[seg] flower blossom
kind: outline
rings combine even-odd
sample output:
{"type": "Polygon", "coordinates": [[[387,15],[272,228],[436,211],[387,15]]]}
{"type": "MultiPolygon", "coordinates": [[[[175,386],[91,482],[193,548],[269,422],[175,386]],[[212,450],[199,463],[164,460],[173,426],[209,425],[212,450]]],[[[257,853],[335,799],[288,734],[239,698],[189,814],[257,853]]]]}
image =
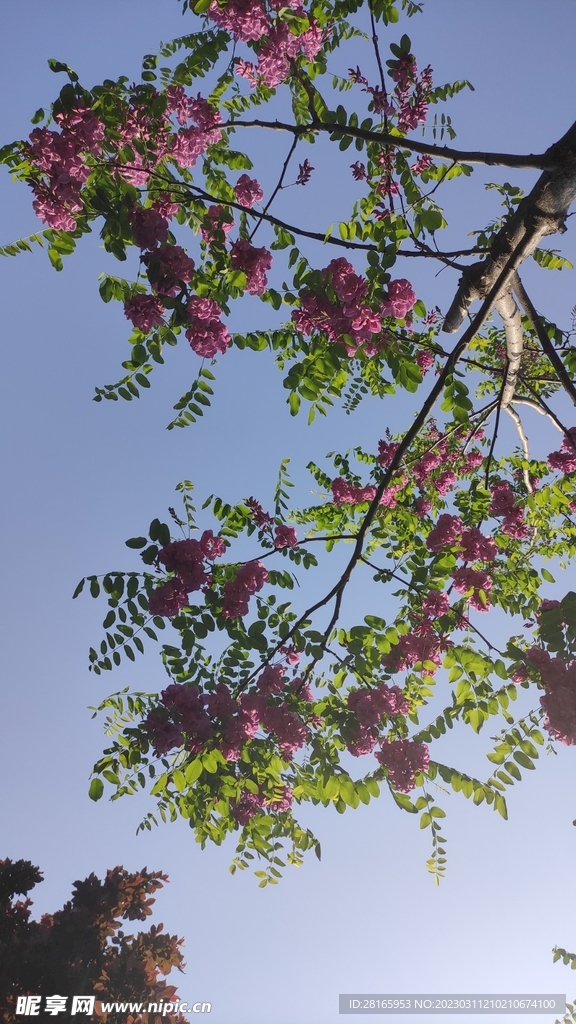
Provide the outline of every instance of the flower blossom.
{"type": "Polygon", "coordinates": [[[331,487],[332,491],[334,504],[338,505],[343,504],[356,504],[373,500],[376,494],[376,488],[372,486],[362,488],[351,485],[343,477],[338,477],[332,481],[331,487]]]}
{"type": "Polygon", "coordinates": [[[306,291],[300,296],[300,309],[292,312],[292,319],[298,329],[304,334],[311,334],[315,331],[322,331],[333,342],[344,343],[348,355],[353,357],[361,345],[368,356],[378,353],[380,345],[373,337],[381,332],[381,314],[373,310],[363,301],[369,288],[366,279],[357,274],[351,264],[342,257],[331,261],[322,273],[326,286],[331,288],[338,302],[334,303],[329,296],[306,291]]]}
{"type": "Polygon", "coordinates": [[[387,287],[388,293],[388,300],[384,302],[382,309],[383,315],[391,315],[399,319],[404,319],[408,313],[414,306],[417,300],[411,284],[407,279],[399,279],[390,282],[387,287]]]}
{"type": "Polygon", "coordinates": [[[272,255],[265,247],[257,248],[252,246],[247,239],[239,239],[233,244],[230,258],[231,266],[235,269],[244,272],[246,276],[246,289],[251,294],[260,295],[265,291],[267,284],[266,272],[272,267],[272,255]]]}
{"type": "Polygon", "coordinates": [[[210,245],[214,243],[218,243],[223,244],[228,233],[235,224],[229,212],[226,208],[219,205],[210,205],[207,210],[200,230],[203,241],[210,245]]]}
{"type": "Polygon", "coordinates": [[[283,669],[281,665],[266,665],[257,680],[257,686],[261,693],[266,694],[278,694],[284,689],[286,682],[286,677],[283,669]]]}
{"type": "Polygon", "coordinates": [[[379,440],[378,445],[378,452],[379,452],[377,461],[382,468],[386,468],[391,464],[400,444],[396,442],[391,442],[389,443],[383,440],[379,440]]]}
{"type": "Polygon", "coordinates": [[[428,745],[411,740],[394,740],[384,739],[381,743],[381,750],[377,752],[375,756],[382,766],[388,769],[388,777],[393,787],[404,794],[414,789],[416,772],[424,772],[428,769],[430,761],[428,745]]]}
{"type": "Polygon", "coordinates": [[[191,327],[186,330],[186,336],[193,350],[200,356],[206,358],[213,358],[219,353],[225,353],[231,340],[228,330],[220,319],[222,311],[216,302],[207,297],[201,297],[195,296],[187,302],[187,312],[191,327]]]}
{"type": "Polygon", "coordinates": [[[449,597],[445,592],[432,589],[422,601],[422,610],[427,617],[434,619],[446,614],[450,610],[449,597]]]}
{"type": "Polygon", "coordinates": [[[492,499],[489,512],[494,516],[503,516],[502,531],[513,538],[525,538],[529,532],[524,520],[524,512],[521,506],[517,505],[514,493],[508,481],[498,481],[492,490],[492,499]]]}
{"type": "Polygon", "coordinates": [[[240,800],[231,808],[231,814],[241,826],[246,825],[264,806],[265,801],[262,794],[255,794],[243,788],[240,800]]]}
{"type": "Polygon", "coordinates": [[[205,152],[209,145],[216,144],[221,140],[222,134],[218,127],[222,119],[220,112],[204,98],[199,95],[195,98],[188,98],[186,108],[186,120],[190,120],[194,123],[187,127],[183,127],[172,137],[171,150],[171,155],[180,167],[189,168],[194,166],[199,156],[205,152]]]}
{"type": "Polygon", "coordinates": [[[298,714],[284,706],[275,704],[266,706],[261,715],[261,723],[267,731],[276,735],[280,746],[280,752],[284,758],[291,760],[296,751],[306,744],[308,736],[308,730],[298,714]]]}
{"type": "Polygon", "coordinates": [[[261,589],[269,577],[267,571],[260,561],[251,561],[240,566],[235,578],[224,584],[223,591],[223,598],[222,613],[225,618],[237,618],[248,613],[250,596],[261,589]]]}
{"type": "Polygon", "coordinates": [[[539,702],[545,713],[544,725],[551,736],[566,745],[576,745],[576,661],[566,663],[559,657],[552,658],[547,651],[537,647],[532,647],[527,651],[528,659],[539,669],[546,692],[539,702]]]}
{"type": "Polygon", "coordinates": [[[176,616],[180,611],[188,602],[188,591],[184,582],[177,576],[164,583],[154,589],[149,596],[148,603],[150,614],[154,616],[171,617],[176,616]]]}
{"type": "Polygon", "coordinates": [[[359,689],[349,692],[347,699],[348,706],[355,714],[359,724],[364,728],[378,724],[384,714],[390,717],[394,717],[400,714],[407,715],[409,711],[409,706],[401,689],[396,686],[388,687],[385,682],[372,689],[359,689]]]}
{"type": "Polygon", "coordinates": [[[168,222],[154,207],[148,207],[136,206],[132,212],[130,219],[134,241],[142,249],[153,250],[158,243],[166,243],[168,235],[168,222]]]}
{"type": "Polygon", "coordinates": [[[152,295],[146,294],[135,294],[124,303],[124,312],[127,319],[131,320],[134,326],[145,334],[147,334],[156,326],[160,326],[163,322],[164,307],[158,298],[152,295]]]}
{"type": "Polygon", "coordinates": [[[464,567],[460,567],[452,575],[454,582],[454,588],[460,593],[464,594],[471,590],[473,591],[469,599],[471,606],[477,610],[483,612],[487,612],[490,606],[490,601],[488,595],[492,588],[492,580],[485,572],[464,567]],[[480,595],[480,590],[485,594],[485,601],[480,595]]]}
{"type": "Polygon", "coordinates": [[[264,193],[260,184],[256,179],[252,179],[246,174],[243,173],[234,187],[234,192],[239,203],[248,208],[252,208],[256,202],[260,202],[263,198],[264,193]]]}
{"type": "MultiPolygon", "coordinates": [[[[441,666],[441,651],[445,648],[445,643],[432,628],[429,621],[423,620],[411,631],[401,636],[398,643],[392,647],[391,651],[382,657],[382,664],[388,672],[394,673],[412,668],[417,664],[429,663],[433,666],[441,666]]],[[[427,671],[434,671],[429,667],[427,671]]]]}
{"type": "Polygon", "coordinates": [[[462,520],[459,517],[448,514],[443,514],[439,516],[436,526],[430,532],[426,541],[426,545],[429,550],[435,552],[440,552],[445,548],[451,546],[461,539],[463,528],[462,520]]]}
{"type": "Polygon", "coordinates": [[[182,285],[190,283],[195,265],[193,261],[179,245],[162,245],[160,248],[144,253],[141,260],[147,268],[147,275],[152,287],[157,293],[169,296],[175,296],[182,289],[182,285]]]}
{"type": "Polygon", "coordinates": [[[280,524],[275,527],[274,546],[277,550],[281,550],[287,547],[294,547],[298,546],[298,540],[296,532],[294,528],[284,524],[280,524]]]}
{"type": "Polygon", "coordinates": [[[564,473],[571,473],[576,472],[576,427],[573,427],[568,430],[568,436],[564,437],[560,450],[550,453],[547,462],[551,469],[559,470],[564,473]]]}
{"type": "Polygon", "coordinates": [[[491,537],[486,537],[477,527],[464,529],[459,543],[461,550],[460,557],[469,562],[480,560],[485,561],[490,561],[496,557],[498,549],[494,541],[491,537]]]}
{"type": "Polygon", "coordinates": [[[232,34],[235,39],[245,42],[256,41],[269,34],[270,28],[270,20],[262,4],[257,0],[229,0],[223,7],[215,0],[213,1],[208,11],[208,17],[219,26],[232,34]]]}

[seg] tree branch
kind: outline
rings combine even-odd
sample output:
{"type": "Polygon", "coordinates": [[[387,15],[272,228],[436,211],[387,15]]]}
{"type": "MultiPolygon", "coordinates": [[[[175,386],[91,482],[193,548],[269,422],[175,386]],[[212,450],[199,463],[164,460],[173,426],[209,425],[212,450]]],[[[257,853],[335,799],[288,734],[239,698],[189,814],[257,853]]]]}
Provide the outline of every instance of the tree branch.
{"type": "MultiPolygon", "coordinates": [[[[515,405],[520,404],[527,406],[537,412],[542,416],[547,417],[553,424],[560,433],[566,433],[554,413],[549,410],[548,411],[538,402],[532,399],[520,398],[515,397],[512,401],[511,404],[515,405]]],[[[525,382],[520,376],[520,380],[525,384],[525,382]]]]}
{"type": "Polygon", "coordinates": [[[546,235],[565,230],[565,223],[569,207],[576,197],[576,123],[574,123],[564,137],[547,151],[552,160],[531,191],[521,202],[494,238],[487,259],[472,265],[464,271],[454,300],[445,318],[443,330],[448,333],[454,333],[460,326],[473,301],[484,298],[505,265],[516,271],[546,235]]]}
{"type": "Polygon", "coordinates": [[[239,119],[218,124],[218,128],[231,130],[237,127],[260,128],[277,131],[286,131],[300,137],[317,132],[327,132],[362,139],[367,142],[374,142],[383,146],[391,146],[452,161],[456,163],[470,163],[517,168],[554,169],[558,166],[555,146],[541,154],[518,155],[494,152],[457,150],[450,147],[427,143],[385,132],[379,132],[335,123],[326,123],[315,120],[305,125],[296,125],[280,121],[250,120],[239,119]]]}
{"type": "MultiPolygon", "coordinates": [[[[282,228],[292,233],[320,241],[324,244],[330,244],[350,249],[373,251],[379,251],[379,245],[374,243],[347,241],[335,236],[307,230],[298,226],[283,221],[266,212],[277,191],[278,187],[263,211],[259,211],[254,208],[248,208],[236,201],[221,199],[207,192],[199,186],[180,182],[175,182],[170,179],[160,179],[168,181],[172,192],[182,188],[187,191],[194,190],[198,196],[210,202],[235,209],[264,221],[282,228]]],[[[397,256],[432,258],[447,262],[451,257],[471,255],[487,251],[481,247],[477,247],[451,252],[442,252],[435,250],[423,243],[417,242],[422,251],[398,250],[397,256]]],[[[148,193],[155,190],[147,188],[148,193]]],[[[124,168],[128,165],[120,165],[124,168]]]]}
{"type": "Polygon", "coordinates": [[[512,285],[515,292],[538,337],[543,350],[550,361],[567,393],[576,406],[576,388],[565,366],[553,345],[537,312],[525,290],[523,285],[517,273],[513,277],[512,285]]]}

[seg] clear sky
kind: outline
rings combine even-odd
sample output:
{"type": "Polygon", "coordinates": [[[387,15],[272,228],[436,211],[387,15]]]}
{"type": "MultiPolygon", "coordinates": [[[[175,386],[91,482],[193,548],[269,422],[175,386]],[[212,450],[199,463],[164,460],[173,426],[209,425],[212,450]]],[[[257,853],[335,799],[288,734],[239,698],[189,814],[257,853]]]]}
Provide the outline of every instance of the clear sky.
{"type": "MultiPolygon", "coordinates": [[[[115,267],[92,235],[57,275],[41,251],[0,262],[3,370],[1,383],[2,517],[0,792],[1,857],[32,859],[47,877],[34,894],[36,913],[55,910],[69,897],[72,881],[114,866],[163,870],[171,884],[158,894],[155,919],[186,939],[187,972],[177,981],[182,1000],[211,1000],[214,1024],[336,1024],[339,992],[570,992],[574,976],[550,960],[553,944],[576,949],[575,904],[576,805],[574,752],[563,748],[508,794],[510,821],[449,794],[437,793],[447,813],[448,872],[438,889],[425,870],[429,836],[385,798],[346,814],[305,808],[301,816],[321,839],[324,858],[287,871],[280,885],[259,890],[252,875],[228,875],[233,846],[201,852],[183,822],[135,837],[136,826],[148,804],[145,798],[93,804],[87,799],[88,772],[105,745],[99,724],[86,709],[120,687],[154,691],[165,681],[152,647],[146,657],[99,680],[87,673],[87,648],[99,639],[102,608],[85,597],[71,604],[71,593],[82,575],[139,566],[123,544],[174,502],[173,487],[184,476],[196,480],[199,499],[214,491],[233,501],[253,493],[266,505],[281,457],[290,455],[301,487],[307,459],[360,443],[373,448],[386,426],[399,431],[406,423],[402,401],[367,405],[351,418],[337,414],[310,427],[288,416],[280,378],[267,355],[231,352],[219,364],[216,401],[206,420],[185,431],[164,431],[174,401],[192,377],[189,351],[175,352],[140,403],[92,403],[93,386],[116,380],[128,332],[120,306],[103,306],[97,294],[97,275],[115,267]]],[[[423,14],[382,33],[384,47],[408,30],[419,65],[432,64],[436,84],[468,77],[477,91],[461,93],[448,107],[461,147],[538,153],[560,137],[574,120],[576,8],[572,0],[483,0],[427,0],[423,14]]],[[[0,7],[0,144],[28,135],[31,114],[54,98],[60,83],[45,67],[50,56],[70,63],[89,87],[106,77],[138,76],[141,55],[192,25],[175,0],[100,0],[96,5],[65,0],[5,0],[0,7]]],[[[449,189],[451,226],[447,246],[465,244],[467,233],[499,213],[494,193],[485,193],[481,182],[510,180],[529,188],[538,173],[491,170],[449,189]]],[[[287,193],[277,209],[326,227],[342,186],[319,148],[316,176],[306,189],[287,193]]],[[[537,307],[566,328],[576,301],[575,271],[548,273],[533,267],[524,274],[537,307]]],[[[25,185],[12,185],[5,171],[0,178],[0,245],[40,229],[25,185]]],[[[426,303],[446,308],[457,284],[454,272],[400,265],[426,303]]],[[[438,747],[438,757],[487,777],[483,746],[467,730],[438,747]]],[[[255,301],[240,303],[234,326],[266,325],[270,308],[255,301]]],[[[280,157],[254,139],[263,182],[272,181],[280,157]]],[[[572,221],[567,236],[554,241],[576,265],[572,221]]],[[[527,420],[528,433],[543,452],[539,423],[527,420]]],[[[559,587],[562,594],[574,584],[568,572],[559,587]]]]}

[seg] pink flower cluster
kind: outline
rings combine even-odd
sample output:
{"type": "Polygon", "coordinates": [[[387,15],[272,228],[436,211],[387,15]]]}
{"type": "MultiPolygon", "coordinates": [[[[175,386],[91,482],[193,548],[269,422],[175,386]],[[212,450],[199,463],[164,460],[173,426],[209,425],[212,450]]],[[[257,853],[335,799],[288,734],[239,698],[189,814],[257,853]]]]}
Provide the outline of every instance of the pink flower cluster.
{"type": "Polygon", "coordinates": [[[231,340],[228,330],[221,320],[222,311],[219,305],[213,300],[207,297],[194,296],[187,303],[187,314],[191,326],[186,330],[185,334],[193,350],[200,356],[204,358],[213,358],[219,353],[225,353],[231,340]]]}
{"type": "Polygon", "coordinates": [[[517,506],[515,496],[510,485],[507,481],[500,481],[492,488],[492,499],[490,507],[490,514],[496,517],[503,515],[502,532],[514,538],[523,539],[528,535],[529,530],[524,521],[524,512],[521,506],[517,506]]]}
{"type": "Polygon", "coordinates": [[[254,497],[251,497],[246,500],[246,504],[250,511],[253,520],[260,529],[268,529],[272,527],[274,522],[271,516],[265,512],[262,506],[254,497]]]}
{"type": "Polygon", "coordinates": [[[259,715],[248,695],[243,695],[238,699],[234,698],[226,684],[220,681],[212,693],[201,693],[198,687],[185,684],[171,684],[161,695],[161,706],[147,715],[146,728],[157,754],[162,755],[177,747],[183,746],[190,753],[198,753],[205,747],[206,743],[216,741],[224,757],[230,761],[238,760],[244,743],[257,733],[259,722],[259,715]]]}
{"type": "Polygon", "coordinates": [[[99,156],[102,151],[100,143],[104,136],[104,126],[90,108],[78,103],[70,111],[56,115],[55,119],[62,129],[60,133],[43,127],[34,129],[30,136],[30,142],[26,148],[28,158],[41,174],[43,178],[32,182],[32,189],[36,197],[32,204],[36,213],[43,222],[58,230],[73,231],[77,225],[76,214],[83,210],[81,191],[91,172],[86,163],[86,155],[99,156]]]}
{"type": "Polygon", "coordinates": [[[166,243],[168,235],[168,220],[154,207],[135,206],[131,213],[130,220],[134,242],[142,249],[154,249],[156,245],[166,243]]]}
{"type": "Polygon", "coordinates": [[[383,715],[394,717],[398,715],[408,715],[409,707],[402,690],[398,686],[389,687],[383,683],[372,689],[360,689],[349,692],[347,699],[348,706],[355,716],[351,738],[346,744],[349,752],[355,756],[360,756],[371,752],[376,744],[378,736],[377,728],[383,715]]]}
{"type": "Polygon", "coordinates": [[[310,27],[299,35],[293,34],[285,21],[278,19],[272,22],[262,4],[253,0],[230,0],[223,8],[214,0],[208,14],[219,26],[229,31],[235,38],[246,42],[264,40],[259,47],[257,65],[240,59],[237,63],[237,72],[247,79],[253,88],[262,81],[270,88],[275,88],[289,77],[291,63],[302,54],[310,61],[314,60],[322,45],[323,32],[306,13],[297,0],[290,0],[285,4],[272,3],[272,7],[293,7],[299,15],[309,18],[310,27]]]}
{"type": "Polygon", "coordinates": [[[415,163],[411,165],[411,169],[414,175],[418,176],[420,175],[429,169],[432,163],[432,157],[426,154],[418,158],[415,163]]]}
{"type": "Polygon", "coordinates": [[[324,332],[331,341],[344,344],[349,357],[355,356],[359,347],[363,346],[367,355],[375,355],[379,350],[379,345],[373,341],[374,336],[380,334],[382,327],[381,315],[363,302],[368,289],[368,281],[356,273],[352,265],[344,257],[333,260],[322,272],[326,285],[335,296],[336,302],[327,294],[321,295],[306,290],[300,297],[300,309],[292,312],[292,319],[296,327],[301,333],[309,335],[316,331],[324,332]]]}
{"type": "Polygon", "coordinates": [[[414,789],[416,772],[424,772],[428,769],[430,761],[428,745],[411,740],[395,740],[383,739],[381,743],[381,749],[375,755],[380,764],[388,770],[388,778],[393,787],[403,793],[407,793],[414,789]]]}
{"type": "Polygon", "coordinates": [[[288,547],[292,548],[298,546],[298,539],[295,529],[285,524],[277,524],[274,529],[274,546],[278,551],[288,547]]]}
{"type": "Polygon", "coordinates": [[[192,538],[168,544],[158,552],[158,560],[163,563],[168,571],[175,572],[176,576],[153,590],[149,598],[149,609],[151,614],[169,617],[176,615],[187,603],[189,592],[207,588],[210,584],[210,576],[205,567],[205,560],[213,561],[225,553],[226,545],[222,538],[214,536],[212,530],[205,530],[199,541],[192,538]]]}
{"type": "Polygon", "coordinates": [[[485,536],[477,527],[465,528],[460,518],[449,514],[441,514],[438,519],[436,526],[431,530],[425,542],[429,550],[435,552],[441,552],[447,547],[457,545],[460,549],[460,557],[467,561],[490,561],[496,557],[498,550],[493,538],[485,536]]]}
{"type": "Polygon", "coordinates": [[[222,7],[217,0],[213,0],[208,12],[210,18],[220,27],[231,33],[235,39],[245,42],[252,41],[257,41],[268,34],[270,21],[267,13],[259,0],[231,0],[222,7]]]}
{"type": "MultiPolygon", "coordinates": [[[[483,462],[483,456],[480,450],[474,448],[463,455],[458,447],[461,441],[457,434],[453,436],[451,444],[446,436],[443,436],[435,425],[431,424],[423,439],[431,445],[430,449],[424,452],[412,467],[413,478],[421,489],[428,487],[445,496],[457,481],[458,476],[463,476],[473,472],[483,462]]],[[[422,365],[419,355],[429,355],[429,353],[418,353],[417,362],[422,365]]],[[[481,432],[476,432],[475,436],[480,440],[481,432]]]]}
{"type": "Polygon", "coordinates": [[[360,725],[364,727],[377,725],[385,713],[389,718],[400,714],[407,715],[409,711],[409,707],[403,692],[398,686],[388,687],[386,683],[381,683],[380,685],[371,689],[358,689],[349,692],[347,699],[348,706],[355,714],[360,725]]]}
{"type": "Polygon", "coordinates": [[[138,96],[138,87],[136,87],[129,103],[125,107],[122,113],[122,120],[119,130],[118,154],[114,156],[116,170],[120,177],[137,187],[146,186],[152,169],[167,152],[170,139],[170,128],[164,114],[157,117],[151,112],[149,103],[138,96]],[[127,146],[131,152],[128,156],[122,152],[127,146]],[[125,161],[119,165],[118,160],[125,161]]]}
{"type": "Polygon", "coordinates": [[[284,705],[266,703],[261,712],[261,723],[268,732],[274,734],[278,740],[282,757],[287,760],[291,760],[295,752],[306,744],[308,737],[308,730],[299,714],[284,705]]]}
{"type": "Polygon", "coordinates": [[[239,203],[248,208],[252,208],[256,202],[260,202],[263,198],[264,193],[260,184],[256,179],[252,179],[246,174],[243,173],[234,187],[234,192],[239,203]]]}
{"type": "Polygon", "coordinates": [[[175,113],[180,125],[187,125],[189,121],[194,122],[187,127],[183,127],[172,137],[171,148],[171,156],[181,168],[189,168],[194,166],[199,156],[203,154],[209,145],[216,144],[221,140],[222,134],[218,127],[222,120],[220,112],[199,94],[196,98],[187,97],[182,86],[170,86],[166,91],[168,98],[168,112],[175,113]]]}
{"type": "Polygon", "coordinates": [[[152,287],[157,293],[168,296],[176,296],[182,289],[183,285],[190,283],[195,265],[193,261],[179,245],[165,245],[143,254],[142,261],[147,268],[147,275],[152,287]]]}
{"type": "Polygon", "coordinates": [[[364,502],[371,502],[374,498],[376,494],[376,488],[373,486],[368,486],[363,488],[355,486],[347,482],[344,478],[338,477],[333,480],[331,484],[333,499],[335,505],[348,504],[358,504],[364,502]]]}
{"type": "Polygon", "coordinates": [[[401,636],[398,643],[391,650],[388,654],[383,655],[382,664],[388,672],[394,673],[412,668],[417,664],[427,662],[439,667],[441,663],[441,653],[445,646],[444,640],[433,630],[431,621],[423,620],[414,625],[413,630],[401,636]]]}
{"type": "Polygon", "coordinates": [[[388,299],[382,304],[382,313],[386,316],[392,316],[398,319],[404,319],[414,306],[417,300],[416,295],[409,281],[405,279],[400,279],[389,282],[388,286],[388,299]]]}
{"type": "Polygon", "coordinates": [[[383,440],[379,440],[378,445],[378,456],[377,461],[382,468],[386,468],[390,466],[399,447],[398,442],[387,442],[383,440]]]}
{"type": "Polygon", "coordinates": [[[528,650],[528,659],[539,669],[546,692],[539,702],[546,715],[544,725],[551,736],[566,745],[576,745],[576,660],[567,664],[557,656],[553,658],[545,651],[538,647],[533,647],[528,650]]]}
{"type": "Polygon", "coordinates": [[[423,487],[432,473],[445,462],[445,454],[444,446],[439,445],[437,450],[432,450],[424,453],[418,461],[413,465],[413,473],[416,481],[420,487],[423,487]]]}
{"type": "Polygon", "coordinates": [[[283,669],[281,665],[266,665],[257,680],[257,686],[261,693],[268,695],[278,694],[285,688],[287,680],[283,669]]]}
{"type": "Polygon", "coordinates": [[[459,517],[445,513],[439,516],[436,526],[430,532],[427,538],[426,543],[427,548],[433,552],[441,552],[447,547],[452,546],[460,540],[464,529],[462,521],[459,517]]]}
{"type": "Polygon", "coordinates": [[[246,275],[246,289],[250,294],[261,295],[267,287],[267,278],[266,273],[272,266],[272,257],[270,252],[264,247],[259,248],[253,247],[247,239],[238,239],[232,246],[230,260],[233,269],[241,271],[246,275]]]}
{"type": "Polygon", "coordinates": [[[260,561],[249,561],[240,566],[235,578],[224,584],[222,613],[225,618],[236,618],[248,614],[250,596],[262,589],[268,578],[268,572],[260,561]]]}
{"type": "Polygon", "coordinates": [[[421,350],[416,355],[416,362],[425,375],[434,364],[434,357],[433,353],[427,350],[421,350]]]}
{"type": "Polygon", "coordinates": [[[407,54],[400,58],[390,72],[391,76],[396,83],[395,94],[395,99],[398,110],[397,126],[401,132],[413,130],[426,121],[428,109],[428,101],[432,87],[432,69],[428,65],[419,76],[415,60],[412,54],[407,54]]]}
{"type": "Polygon", "coordinates": [[[490,601],[488,595],[492,588],[492,579],[488,574],[482,571],[465,567],[461,567],[452,574],[455,589],[460,593],[464,594],[471,590],[473,591],[469,599],[470,605],[477,610],[481,612],[488,612],[490,605],[490,601]],[[481,599],[480,590],[485,596],[485,600],[481,599]]]}
{"type": "Polygon", "coordinates": [[[282,786],[280,796],[267,797],[260,792],[256,794],[244,788],[242,791],[240,799],[232,808],[232,814],[241,826],[246,825],[260,810],[265,808],[277,813],[281,813],[290,810],[293,800],[293,790],[287,786],[282,786]]]}
{"type": "Polygon", "coordinates": [[[229,210],[219,205],[210,205],[207,210],[204,217],[204,221],[201,227],[201,234],[203,241],[209,245],[216,243],[223,245],[229,232],[234,225],[234,223],[229,210]]]}
{"type": "Polygon", "coordinates": [[[157,297],[147,294],[136,294],[124,302],[124,311],[126,318],[132,322],[134,327],[147,334],[156,326],[160,326],[163,322],[164,308],[161,302],[157,297]]]}
{"type": "Polygon", "coordinates": [[[576,472],[576,427],[573,427],[568,430],[568,436],[564,437],[560,450],[550,453],[547,462],[551,469],[558,470],[564,473],[571,473],[576,472]]]}
{"type": "Polygon", "coordinates": [[[279,704],[270,703],[266,693],[248,692],[234,698],[227,683],[219,682],[211,693],[201,692],[198,687],[185,684],[172,684],[162,692],[160,706],[149,713],[146,720],[146,729],[157,754],[162,755],[179,746],[192,753],[199,753],[209,741],[212,746],[216,745],[228,761],[236,761],[240,758],[244,744],[255,736],[260,725],[269,733],[274,734],[279,744],[281,756],[289,760],[308,740],[308,730],[299,714],[283,703],[279,704]]]}
{"type": "MultiPolygon", "coordinates": [[[[288,78],[290,71],[290,62],[297,59],[302,53],[308,61],[313,61],[321,48],[323,40],[323,33],[319,26],[313,24],[303,33],[297,36],[292,33],[286,23],[277,21],[268,33],[268,41],[259,49],[256,72],[270,88],[275,88],[288,78]]],[[[298,13],[305,15],[303,8],[297,8],[298,13]]]]}
{"type": "Polygon", "coordinates": [[[493,539],[484,535],[478,528],[474,527],[464,529],[459,543],[460,551],[460,557],[464,560],[470,562],[479,560],[486,561],[491,561],[496,557],[498,549],[493,539]]]}
{"type": "Polygon", "coordinates": [[[449,611],[450,607],[448,594],[442,591],[435,590],[431,590],[422,601],[422,610],[425,616],[432,620],[440,617],[444,615],[449,611]]]}

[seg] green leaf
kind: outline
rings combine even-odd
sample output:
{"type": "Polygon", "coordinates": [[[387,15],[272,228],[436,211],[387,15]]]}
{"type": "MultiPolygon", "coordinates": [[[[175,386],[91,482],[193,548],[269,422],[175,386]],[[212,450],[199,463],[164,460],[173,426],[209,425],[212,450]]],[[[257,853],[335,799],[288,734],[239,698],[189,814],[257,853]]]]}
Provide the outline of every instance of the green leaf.
{"type": "Polygon", "coordinates": [[[202,772],[203,768],[202,763],[200,759],[196,759],[185,767],[184,773],[186,782],[190,787],[198,779],[202,772]]]}

